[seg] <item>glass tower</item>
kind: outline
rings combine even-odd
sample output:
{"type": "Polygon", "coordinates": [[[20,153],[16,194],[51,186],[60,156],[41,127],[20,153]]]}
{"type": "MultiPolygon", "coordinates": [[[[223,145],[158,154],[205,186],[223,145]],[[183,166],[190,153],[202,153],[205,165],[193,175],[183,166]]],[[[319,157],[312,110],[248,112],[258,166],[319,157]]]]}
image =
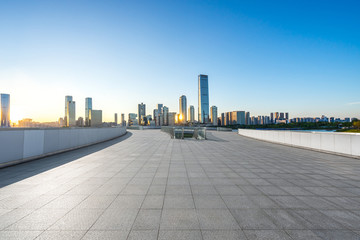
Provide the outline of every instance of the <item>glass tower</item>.
{"type": "Polygon", "coordinates": [[[90,113],[92,109],[92,98],[85,98],[85,126],[91,126],[91,115],[90,113]]]}
{"type": "Polygon", "coordinates": [[[195,119],[195,114],[194,107],[195,106],[191,105],[189,107],[189,115],[188,113],[189,117],[189,121],[192,123],[193,123],[195,119]]]}
{"type": "Polygon", "coordinates": [[[8,94],[1,94],[0,98],[1,110],[0,108],[1,127],[10,127],[10,95],[8,94]]]}
{"type": "Polygon", "coordinates": [[[187,120],[187,100],[185,95],[182,95],[179,99],[179,113],[181,114],[182,118],[181,122],[186,122],[187,120]]]}
{"type": "Polygon", "coordinates": [[[209,76],[200,74],[198,77],[198,121],[201,123],[208,123],[209,121],[209,98],[208,81],[208,77],[209,76]]]}

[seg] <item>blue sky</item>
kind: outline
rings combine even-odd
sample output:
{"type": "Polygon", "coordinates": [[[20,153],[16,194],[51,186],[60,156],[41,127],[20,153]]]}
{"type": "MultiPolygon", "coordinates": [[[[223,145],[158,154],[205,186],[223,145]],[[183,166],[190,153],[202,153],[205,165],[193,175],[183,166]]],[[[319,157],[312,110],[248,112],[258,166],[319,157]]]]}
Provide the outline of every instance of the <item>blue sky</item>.
{"type": "Polygon", "coordinates": [[[167,105],[171,111],[178,111],[178,99],[183,94],[187,96],[189,105],[194,105],[197,111],[197,74],[209,74],[210,104],[218,106],[218,113],[235,110],[251,111],[251,115],[268,115],[271,111],[290,112],[290,117],[327,115],[341,117],[360,117],[360,28],[359,1],[320,1],[70,1],[0,1],[0,92],[11,94],[11,115],[12,121],[27,117],[40,121],[53,121],[64,115],[64,95],[72,95],[76,102],[77,117],[84,116],[85,97],[93,97],[93,108],[103,110],[103,120],[112,121],[114,113],[137,112],[137,103],[144,102],[147,106],[147,113],[150,114],[157,103],[167,105]]]}

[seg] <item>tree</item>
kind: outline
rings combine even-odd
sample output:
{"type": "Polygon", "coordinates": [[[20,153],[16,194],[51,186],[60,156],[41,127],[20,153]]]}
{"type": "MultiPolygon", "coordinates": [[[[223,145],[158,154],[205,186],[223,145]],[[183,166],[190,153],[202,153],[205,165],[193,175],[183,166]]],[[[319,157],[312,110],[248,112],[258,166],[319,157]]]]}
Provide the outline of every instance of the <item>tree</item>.
{"type": "Polygon", "coordinates": [[[360,121],[354,121],[353,124],[354,128],[359,129],[360,129],[360,121]]]}

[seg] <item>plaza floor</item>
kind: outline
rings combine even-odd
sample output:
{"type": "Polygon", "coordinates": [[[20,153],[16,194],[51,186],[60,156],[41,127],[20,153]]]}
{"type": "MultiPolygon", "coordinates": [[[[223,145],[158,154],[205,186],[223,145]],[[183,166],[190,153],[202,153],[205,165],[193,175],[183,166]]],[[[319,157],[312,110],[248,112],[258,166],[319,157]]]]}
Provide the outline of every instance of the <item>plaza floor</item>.
{"type": "Polygon", "coordinates": [[[231,132],[208,132],[208,140],[174,140],[158,130],[131,131],[121,138],[81,149],[6,168],[0,170],[0,239],[143,239],[150,240],[193,239],[218,240],[229,239],[360,239],[360,160],[269,143],[243,137],[231,132]]]}

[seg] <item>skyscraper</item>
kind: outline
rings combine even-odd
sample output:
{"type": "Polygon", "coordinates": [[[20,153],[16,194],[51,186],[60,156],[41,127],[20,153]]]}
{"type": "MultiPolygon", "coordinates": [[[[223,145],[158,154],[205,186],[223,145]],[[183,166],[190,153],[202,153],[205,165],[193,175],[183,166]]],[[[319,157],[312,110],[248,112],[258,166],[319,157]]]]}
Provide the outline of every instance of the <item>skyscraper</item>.
{"type": "Polygon", "coordinates": [[[289,113],[287,111],[285,114],[285,119],[288,120],[289,120],[289,113]]]}
{"type": "Polygon", "coordinates": [[[270,113],[270,120],[272,124],[274,121],[274,113],[270,113]]]}
{"type": "Polygon", "coordinates": [[[162,108],[163,116],[163,125],[167,126],[169,123],[169,108],[165,106],[162,108]]]}
{"type": "Polygon", "coordinates": [[[0,97],[0,103],[1,107],[0,112],[1,122],[0,126],[3,127],[10,127],[10,95],[8,94],[1,94],[0,97]]]}
{"type": "Polygon", "coordinates": [[[189,107],[189,115],[188,113],[190,123],[193,123],[195,120],[195,114],[194,107],[195,106],[191,105],[189,107]]]}
{"type": "Polygon", "coordinates": [[[90,109],[91,121],[91,126],[100,126],[102,123],[102,110],[96,110],[92,109],[91,111],[90,109]]]}
{"type": "Polygon", "coordinates": [[[70,101],[68,102],[67,103],[67,112],[66,116],[67,120],[67,126],[70,127],[75,126],[76,124],[75,111],[76,113],[75,105],[75,101],[70,101]]]}
{"type": "Polygon", "coordinates": [[[217,112],[217,108],[216,106],[212,106],[210,109],[210,111],[211,121],[214,126],[215,126],[219,125],[217,123],[218,114],[217,112]]]}
{"type": "Polygon", "coordinates": [[[185,95],[182,95],[179,99],[179,113],[181,114],[182,118],[181,122],[186,123],[187,119],[187,100],[185,95]]]}
{"type": "Polygon", "coordinates": [[[138,119],[139,125],[140,125],[144,124],[142,122],[144,118],[146,115],[146,104],[140,103],[142,104],[138,104],[138,119]]]}
{"type": "Polygon", "coordinates": [[[91,126],[91,119],[90,112],[92,109],[92,98],[85,98],[85,126],[91,126]]]}
{"type": "Polygon", "coordinates": [[[157,104],[157,110],[156,123],[158,126],[162,126],[163,124],[163,111],[162,113],[163,104],[157,104]]]}
{"type": "Polygon", "coordinates": [[[121,126],[126,126],[125,117],[124,113],[122,113],[121,116],[121,126]]]}
{"type": "Polygon", "coordinates": [[[208,123],[209,121],[209,98],[208,81],[208,77],[209,76],[200,74],[198,77],[198,121],[201,123],[208,123]]]}
{"type": "Polygon", "coordinates": [[[246,120],[245,119],[245,111],[233,111],[232,114],[232,124],[237,124],[244,125],[246,120]]]}
{"type": "Polygon", "coordinates": [[[116,126],[118,122],[118,116],[116,112],[114,115],[114,120],[116,126]]]}
{"type": "Polygon", "coordinates": [[[245,124],[247,125],[251,125],[251,123],[250,112],[246,112],[245,115],[245,124]]]}
{"type": "Polygon", "coordinates": [[[65,122],[67,127],[75,126],[76,125],[75,114],[75,100],[74,102],[72,96],[65,96],[65,122]]]}

